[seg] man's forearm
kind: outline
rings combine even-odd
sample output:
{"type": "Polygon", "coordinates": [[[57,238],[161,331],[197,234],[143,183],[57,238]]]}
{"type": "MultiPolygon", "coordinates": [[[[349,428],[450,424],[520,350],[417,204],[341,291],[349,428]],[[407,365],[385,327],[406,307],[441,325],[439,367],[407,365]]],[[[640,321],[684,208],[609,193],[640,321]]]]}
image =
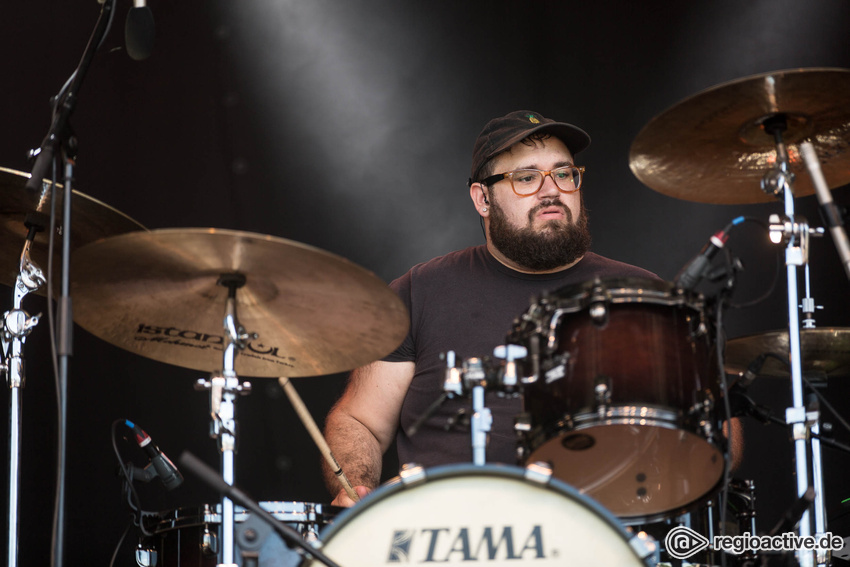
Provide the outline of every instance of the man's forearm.
{"type": "MultiPolygon", "coordinates": [[[[332,412],[327,419],[325,429],[325,437],[338,463],[352,486],[365,486],[373,489],[379,484],[382,464],[382,454],[379,442],[363,424],[350,416],[339,412],[332,412]]],[[[337,494],[342,487],[335,471],[323,459],[322,470],[326,486],[333,495],[337,494]]]]}

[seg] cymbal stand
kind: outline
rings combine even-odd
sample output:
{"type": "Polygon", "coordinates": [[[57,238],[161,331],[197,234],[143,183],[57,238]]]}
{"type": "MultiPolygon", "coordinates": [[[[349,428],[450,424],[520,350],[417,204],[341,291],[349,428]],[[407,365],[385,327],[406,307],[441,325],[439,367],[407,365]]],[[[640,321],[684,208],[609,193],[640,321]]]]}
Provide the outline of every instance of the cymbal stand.
{"type": "MultiPolygon", "coordinates": [[[[784,197],[785,217],[781,219],[776,215],[770,215],[770,235],[773,242],[786,244],[786,256],[787,296],[792,392],[794,406],[786,409],[786,423],[792,426],[794,440],[797,489],[797,497],[802,497],[809,486],[808,458],[807,445],[810,429],[817,424],[817,415],[807,411],[804,403],[801,356],[800,324],[798,310],[797,267],[808,264],[808,245],[811,232],[806,220],[801,217],[795,217],[793,187],[794,176],[789,167],[789,156],[782,134],[788,128],[785,115],[777,114],[767,118],[763,123],[764,131],[773,136],[776,146],[776,166],[762,178],[762,188],[766,193],[784,197]]],[[[801,537],[811,536],[811,520],[807,511],[799,522],[798,531],[801,537]]],[[[799,549],[796,556],[802,567],[811,567],[814,563],[814,553],[799,549]]],[[[823,509],[822,491],[817,491],[815,509],[823,509]]],[[[822,473],[819,461],[813,468],[816,475],[822,473]]],[[[814,457],[820,458],[818,450],[814,457]]]]}
{"type": "Polygon", "coordinates": [[[30,259],[30,248],[38,228],[27,220],[29,232],[21,254],[19,272],[13,292],[13,309],[4,313],[0,337],[2,348],[0,355],[0,373],[6,374],[10,390],[9,427],[9,465],[7,566],[16,567],[18,562],[19,517],[18,517],[20,482],[21,429],[21,391],[25,384],[25,372],[23,356],[23,346],[26,338],[38,323],[40,315],[31,316],[22,309],[23,298],[28,294],[37,290],[46,283],[42,270],[30,259]]]}
{"type": "MultiPolygon", "coordinates": [[[[211,428],[210,436],[217,439],[221,457],[222,478],[231,487],[235,481],[235,471],[234,458],[236,447],[235,399],[237,394],[245,395],[251,392],[251,384],[247,382],[240,384],[235,371],[235,358],[239,350],[244,349],[251,340],[259,337],[254,333],[248,333],[238,321],[236,310],[236,290],[245,285],[246,277],[240,274],[222,274],[217,283],[228,288],[223,324],[225,333],[225,346],[223,356],[223,369],[220,373],[212,372],[209,381],[201,379],[196,385],[196,390],[207,389],[210,393],[211,428]]],[[[223,496],[221,504],[221,544],[218,557],[220,565],[235,565],[235,548],[234,544],[235,522],[234,503],[228,498],[223,496]]]]}
{"type": "MultiPolygon", "coordinates": [[[[850,279],[850,243],[845,229],[841,211],[834,204],[829,188],[821,169],[820,163],[813,145],[809,142],[803,142],[800,148],[800,152],[811,178],[823,217],[827,224],[838,254],[847,275],[850,279]]],[[[815,468],[816,496],[823,498],[823,489],[818,487],[817,482],[822,480],[821,466],[819,429],[817,421],[813,430],[812,450],[815,468]]],[[[826,533],[825,504],[821,503],[817,506],[816,511],[819,515],[816,519],[818,533],[826,533]]],[[[813,312],[816,307],[813,300],[809,306],[813,312]]]]}

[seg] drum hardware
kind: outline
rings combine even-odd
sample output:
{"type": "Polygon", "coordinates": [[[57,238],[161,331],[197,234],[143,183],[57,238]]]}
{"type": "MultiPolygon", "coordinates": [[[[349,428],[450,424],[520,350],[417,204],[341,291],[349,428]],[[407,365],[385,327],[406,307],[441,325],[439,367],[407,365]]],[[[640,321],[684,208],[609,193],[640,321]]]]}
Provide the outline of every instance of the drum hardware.
{"type": "MultiPolygon", "coordinates": [[[[200,508],[180,508],[159,514],[149,527],[150,533],[139,541],[136,553],[137,564],[141,567],[210,567],[215,564],[218,545],[217,527],[221,522],[221,506],[204,505],[200,508]]],[[[241,567],[247,567],[258,560],[267,567],[295,567],[302,561],[302,555],[278,537],[267,523],[243,507],[237,506],[235,510],[236,529],[235,533],[236,557],[241,567]]],[[[319,545],[319,530],[329,525],[341,510],[335,507],[306,502],[274,501],[270,502],[260,502],[259,506],[272,515],[276,522],[283,523],[299,534],[304,541],[313,545],[319,545]]]]}
{"type": "MultiPolygon", "coordinates": [[[[472,454],[474,464],[480,466],[486,464],[486,450],[488,435],[492,426],[492,413],[485,405],[485,389],[493,390],[500,396],[519,396],[520,381],[516,361],[527,356],[527,349],[517,345],[503,345],[495,348],[493,356],[496,360],[475,357],[464,359],[460,369],[456,365],[456,353],[450,350],[444,357],[447,365],[443,387],[445,395],[438,399],[440,403],[450,397],[470,395],[472,403],[472,415],[470,421],[472,454]]],[[[429,415],[428,411],[417,423],[423,422],[429,415]]],[[[433,412],[439,405],[432,404],[433,412]]]]}
{"type": "MultiPolygon", "coordinates": [[[[211,419],[210,436],[217,440],[221,456],[221,467],[223,480],[231,486],[235,481],[235,458],[237,435],[235,412],[236,395],[247,395],[251,390],[250,382],[240,383],[234,369],[236,355],[247,347],[250,342],[259,338],[258,334],[247,332],[237,318],[237,290],[245,286],[247,279],[243,273],[222,273],[216,284],[228,288],[223,323],[226,341],[223,351],[223,371],[211,373],[209,381],[199,380],[194,387],[198,390],[209,390],[211,419]]],[[[234,538],[235,530],[234,503],[224,495],[221,504],[222,508],[221,537],[221,563],[228,565],[233,563],[235,555],[234,538]]]]}
{"type": "MultiPolygon", "coordinates": [[[[730,567],[742,567],[748,565],[755,565],[760,553],[750,550],[744,550],[736,555],[723,553],[713,547],[714,537],[718,535],[738,536],[744,533],[757,534],[755,523],[756,515],[755,500],[755,485],[754,481],[732,478],[725,490],[729,497],[724,507],[722,503],[722,492],[713,495],[689,512],[662,522],[641,526],[651,537],[659,542],[665,543],[670,530],[678,526],[686,527],[705,537],[710,543],[706,549],[698,554],[687,558],[682,564],[703,567],[712,567],[723,565],[730,567]],[[721,524],[721,516],[730,516],[732,520],[721,524]]],[[[670,567],[673,563],[666,547],[662,545],[658,567],[670,567]]]]}
{"type": "MultiPolygon", "coordinates": [[[[611,393],[612,381],[609,376],[597,376],[594,380],[594,391],[597,408],[597,412],[599,419],[604,419],[608,406],[611,402],[612,397],[611,393]]],[[[591,312],[591,319],[593,319],[593,315],[591,312]]]]}
{"type": "Polygon", "coordinates": [[[9,424],[9,460],[8,471],[9,477],[7,519],[8,523],[7,558],[10,567],[17,565],[18,552],[19,516],[20,472],[22,411],[21,392],[26,382],[23,348],[27,337],[39,322],[40,315],[31,316],[21,308],[24,297],[44,285],[45,279],[39,267],[30,258],[30,248],[38,228],[31,224],[20,256],[19,271],[13,291],[13,308],[3,314],[2,328],[0,328],[0,373],[6,376],[10,391],[9,424]]]}
{"type": "Polygon", "coordinates": [[[473,458],[473,463],[480,466],[486,464],[486,450],[488,437],[492,424],[492,415],[490,409],[485,407],[484,394],[484,385],[478,384],[472,389],[472,407],[473,413],[471,423],[471,442],[473,458]]]}
{"type": "Polygon", "coordinates": [[[277,521],[274,515],[252,500],[242,491],[234,485],[229,483],[215,471],[189,452],[184,451],[178,459],[181,466],[191,471],[209,486],[219,492],[226,498],[239,504],[270,526],[281,536],[288,546],[298,549],[309,557],[313,558],[330,567],[340,567],[321,550],[322,545],[320,541],[309,543],[294,529],[277,521]]]}
{"type": "Polygon", "coordinates": [[[471,392],[472,406],[472,416],[470,422],[472,455],[474,464],[480,466],[486,464],[486,448],[488,437],[492,424],[492,415],[490,409],[484,406],[484,392],[488,377],[480,358],[471,358],[463,361],[463,372],[458,372],[454,367],[455,353],[450,350],[446,357],[448,367],[444,387],[445,392],[451,397],[471,392]]]}
{"type": "MultiPolygon", "coordinates": [[[[50,223],[50,204],[53,200],[57,210],[62,210],[64,201],[62,184],[57,184],[55,193],[51,182],[44,180],[37,190],[28,189],[26,185],[31,178],[30,174],[0,167],[0,200],[3,204],[0,214],[0,242],[9,243],[29,242],[28,259],[24,273],[26,278],[38,278],[39,266],[46,267],[59,260],[61,246],[53,248],[53,258],[49,255],[50,223]],[[35,228],[35,235],[29,236],[30,226],[35,228]]],[[[147,230],[144,226],[113,208],[74,189],[71,204],[74,229],[71,238],[71,252],[75,251],[82,246],[99,239],[128,232],[147,230]]],[[[15,288],[21,271],[21,249],[15,244],[0,246],[0,283],[15,288]]],[[[46,295],[46,288],[43,283],[30,292],[39,295],[46,295]]],[[[57,235],[64,232],[60,223],[51,234],[57,235]]]]}
{"type": "MultiPolygon", "coordinates": [[[[765,126],[765,132],[773,135],[776,146],[776,166],[766,174],[764,185],[769,188],[772,184],[781,189],[784,197],[785,215],[781,227],[777,228],[775,224],[771,224],[771,240],[778,244],[777,239],[786,244],[786,260],[788,289],[789,334],[792,390],[794,406],[786,409],[786,421],[792,428],[795,450],[797,492],[800,497],[809,490],[809,453],[807,445],[811,444],[812,478],[815,492],[814,509],[814,527],[811,522],[808,511],[804,512],[798,526],[800,536],[812,536],[812,526],[816,535],[826,533],[826,523],[823,478],[821,467],[820,440],[809,438],[809,433],[818,434],[818,417],[809,415],[804,406],[799,319],[798,310],[797,267],[808,264],[808,250],[809,238],[812,233],[804,219],[796,220],[794,207],[793,176],[789,175],[789,159],[783,136],[787,128],[787,118],[779,112],[765,126]]],[[[824,558],[801,550],[797,555],[803,567],[815,564],[825,565],[824,558]]]]}
{"type": "MultiPolygon", "coordinates": [[[[41,315],[31,315],[22,308],[25,297],[30,294],[45,295],[47,280],[41,266],[50,267],[60,256],[61,246],[51,247],[50,239],[54,234],[69,233],[61,222],[56,230],[51,230],[51,202],[55,209],[64,209],[64,191],[53,191],[54,185],[44,179],[31,190],[28,186],[32,177],[28,174],[0,167],[0,200],[3,204],[0,214],[0,243],[24,243],[20,249],[17,245],[0,247],[0,282],[11,286],[13,290],[12,309],[4,313],[0,329],[0,373],[6,376],[10,390],[8,496],[7,523],[8,529],[7,564],[11,567],[17,564],[19,515],[22,391],[26,383],[24,348],[26,338],[38,324],[41,315]]],[[[113,234],[136,230],[145,230],[143,226],[125,215],[86,195],[74,190],[72,199],[68,200],[75,223],[69,246],[73,250],[90,241],[113,234]]]]}

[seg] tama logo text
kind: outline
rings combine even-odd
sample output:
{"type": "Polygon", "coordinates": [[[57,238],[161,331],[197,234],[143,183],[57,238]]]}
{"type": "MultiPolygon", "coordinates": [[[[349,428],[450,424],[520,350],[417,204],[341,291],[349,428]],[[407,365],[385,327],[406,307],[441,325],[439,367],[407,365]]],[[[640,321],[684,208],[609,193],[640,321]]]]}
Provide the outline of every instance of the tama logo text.
{"type": "Polygon", "coordinates": [[[533,525],[529,531],[524,530],[520,534],[512,526],[496,527],[488,526],[474,530],[467,527],[450,527],[394,530],[387,559],[387,563],[446,563],[450,561],[480,561],[534,559],[545,559],[542,529],[540,525],[533,525]]]}

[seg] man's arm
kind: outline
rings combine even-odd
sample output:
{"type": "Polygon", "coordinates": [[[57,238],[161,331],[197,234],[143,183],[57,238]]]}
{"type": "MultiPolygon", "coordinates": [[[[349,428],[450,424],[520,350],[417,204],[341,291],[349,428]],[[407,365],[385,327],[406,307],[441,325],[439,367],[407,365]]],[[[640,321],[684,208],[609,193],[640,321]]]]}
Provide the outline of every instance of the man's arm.
{"type": "Polygon", "coordinates": [[[727,437],[729,442],[730,464],[730,470],[734,471],[740,466],[744,456],[745,445],[744,441],[743,428],[739,418],[734,418],[729,422],[723,422],[723,432],[727,437]],[[731,434],[729,434],[729,429],[726,424],[731,422],[731,434]]]}
{"type": "MultiPolygon", "coordinates": [[[[325,437],[337,461],[357,493],[362,496],[376,487],[380,480],[382,456],[392,443],[395,435],[404,398],[414,374],[414,362],[390,362],[378,361],[352,371],[343,395],[327,416],[325,426],[325,437]]],[[[322,466],[326,485],[332,494],[336,494],[333,505],[350,506],[353,502],[342,488],[333,471],[323,461],[322,466]]]]}

